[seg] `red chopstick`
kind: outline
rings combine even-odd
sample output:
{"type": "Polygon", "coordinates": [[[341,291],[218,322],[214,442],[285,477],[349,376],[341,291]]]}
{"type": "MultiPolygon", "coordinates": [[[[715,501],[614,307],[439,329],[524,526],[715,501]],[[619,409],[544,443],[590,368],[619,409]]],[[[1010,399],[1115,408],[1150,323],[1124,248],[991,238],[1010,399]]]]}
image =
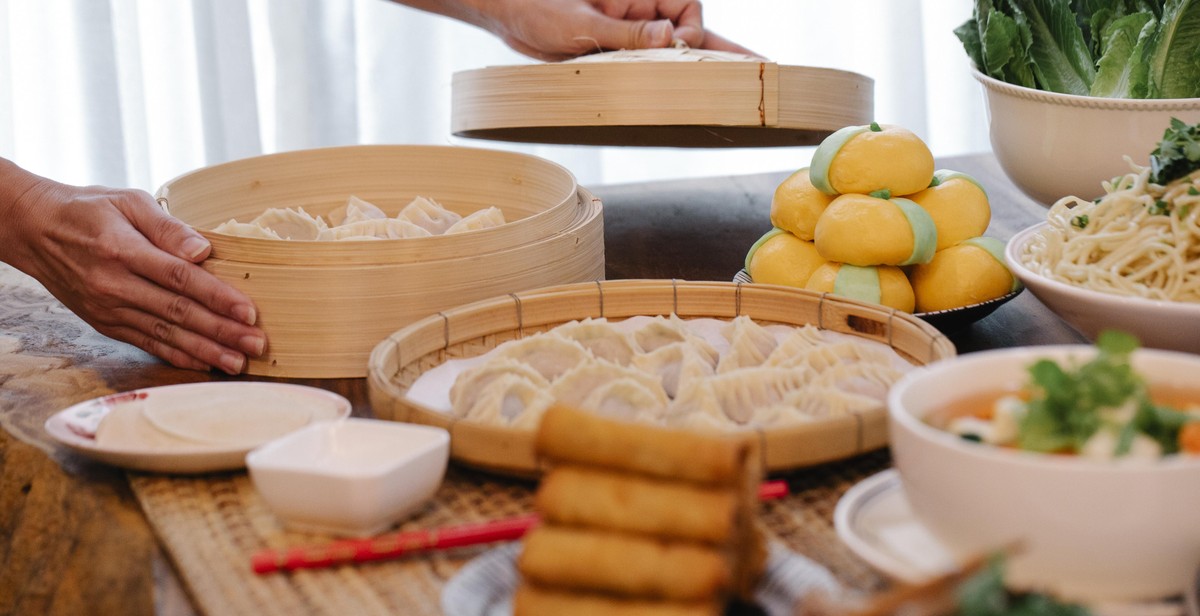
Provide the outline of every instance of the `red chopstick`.
{"type": "MultiPolygon", "coordinates": [[[[253,571],[258,574],[314,568],[323,568],[352,563],[361,563],[395,558],[413,553],[514,540],[519,539],[539,522],[537,514],[529,514],[516,517],[485,522],[444,527],[436,529],[396,532],[369,538],[340,540],[330,543],[275,550],[264,550],[252,555],[251,562],[253,571]]],[[[758,492],[761,500],[773,500],[787,495],[788,487],[786,481],[776,480],[762,483],[758,492]]]]}

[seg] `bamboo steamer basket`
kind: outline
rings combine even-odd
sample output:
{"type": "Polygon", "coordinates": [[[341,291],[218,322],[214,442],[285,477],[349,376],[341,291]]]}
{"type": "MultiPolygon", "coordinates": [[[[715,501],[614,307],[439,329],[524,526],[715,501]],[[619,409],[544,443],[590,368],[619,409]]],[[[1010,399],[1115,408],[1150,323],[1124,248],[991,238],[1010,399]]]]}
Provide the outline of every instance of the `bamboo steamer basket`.
{"type": "Polygon", "coordinates": [[[522,154],[449,146],[377,146],[325,148],[267,155],[212,166],[179,176],[163,185],[155,197],[168,212],[197,229],[213,244],[212,254],[202,267],[251,296],[259,312],[258,324],[268,334],[268,353],[247,363],[247,374],[299,378],[365,377],[370,349],[398,328],[440,310],[500,294],[564,283],[602,279],[604,275],[602,204],[577,184],[571,172],[553,162],[522,154]],[[497,228],[447,236],[365,241],[290,241],[235,237],[210,231],[232,217],[246,222],[271,207],[300,207],[317,216],[345,203],[351,194],[373,203],[392,216],[418,195],[431,198],[463,215],[494,204],[504,212],[507,223],[497,228]]]}
{"type": "Polygon", "coordinates": [[[572,144],[695,147],[805,146],[818,144],[825,136],[845,126],[870,123],[873,115],[873,80],[855,73],[827,68],[782,65],[758,61],[702,61],[574,62],[490,67],[455,73],[452,82],[452,131],[458,136],[509,141],[572,144]]]}
{"type": "MultiPolygon", "coordinates": [[[[533,432],[459,419],[407,399],[405,393],[422,373],[448,360],[478,356],[507,341],[542,332],[572,320],[603,317],[616,320],[638,315],[678,315],[683,318],[707,317],[729,319],[745,314],[762,324],[811,325],[887,344],[916,365],[956,356],[955,347],[940,331],[907,313],[846,298],[777,285],[661,280],[619,280],[565,285],[502,296],[443,311],[402,328],[375,346],[369,361],[368,390],[375,417],[443,427],[451,433],[451,458],[460,463],[508,475],[535,476],[541,467],[534,453],[533,432]]],[[[767,470],[777,471],[815,465],[878,449],[887,444],[886,410],[883,404],[864,413],[818,420],[806,424],[758,430],[767,470]]]]}

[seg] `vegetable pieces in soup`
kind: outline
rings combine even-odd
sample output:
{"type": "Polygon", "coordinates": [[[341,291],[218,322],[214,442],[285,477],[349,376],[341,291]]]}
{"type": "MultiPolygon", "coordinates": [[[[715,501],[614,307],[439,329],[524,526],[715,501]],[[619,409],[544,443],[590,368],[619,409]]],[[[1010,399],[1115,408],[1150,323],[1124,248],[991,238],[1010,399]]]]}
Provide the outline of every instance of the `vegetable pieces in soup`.
{"type": "Polygon", "coordinates": [[[1133,370],[1130,356],[1139,343],[1132,335],[1109,330],[1101,333],[1097,340],[1098,354],[1080,365],[1064,365],[1049,359],[1041,359],[1029,367],[1030,381],[1021,395],[1001,395],[984,413],[956,417],[946,426],[950,431],[971,440],[1041,452],[1074,454],[1089,458],[1106,459],[1126,457],[1151,459],[1179,452],[1200,455],[1200,401],[1191,401],[1182,409],[1169,406],[1154,398],[1144,378],[1133,370]]]}

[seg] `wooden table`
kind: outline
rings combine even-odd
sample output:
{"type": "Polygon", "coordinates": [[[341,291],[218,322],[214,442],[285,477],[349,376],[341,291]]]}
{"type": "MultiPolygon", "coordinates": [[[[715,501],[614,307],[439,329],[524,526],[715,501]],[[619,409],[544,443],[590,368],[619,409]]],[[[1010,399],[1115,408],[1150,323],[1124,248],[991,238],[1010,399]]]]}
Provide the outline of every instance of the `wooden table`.
{"type": "MultiPolygon", "coordinates": [[[[102,337],[20,274],[0,264],[0,425],[0,530],[0,613],[41,614],[189,614],[194,608],[150,529],[122,471],[82,460],[55,446],[28,416],[46,417],[61,400],[82,401],[101,394],[166,384],[229,378],[170,368],[134,348],[102,337]]],[[[740,268],[747,248],[770,227],[768,213],[772,193],[786,173],[597,187],[593,190],[605,203],[607,278],[662,278],[730,280],[740,268]]],[[[950,336],[960,352],[1008,346],[1080,342],[1082,338],[1026,292],[983,321],[950,336]]],[[[1006,178],[991,155],[941,159],[940,166],[970,173],[989,189],[994,217],[988,234],[1003,239],[1044,217],[1044,208],[1025,197],[1006,178]]],[[[364,379],[296,381],[336,391],[352,399],[355,415],[370,416],[364,379]]]]}

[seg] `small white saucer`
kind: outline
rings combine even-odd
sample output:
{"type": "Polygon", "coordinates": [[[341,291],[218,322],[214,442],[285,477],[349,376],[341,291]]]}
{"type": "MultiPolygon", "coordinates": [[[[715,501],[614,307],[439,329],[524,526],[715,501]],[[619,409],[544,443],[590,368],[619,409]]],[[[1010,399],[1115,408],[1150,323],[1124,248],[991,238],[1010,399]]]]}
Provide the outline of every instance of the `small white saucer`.
{"type": "Polygon", "coordinates": [[[905,583],[917,583],[955,568],[955,561],[950,551],[915,518],[904,492],[899,474],[894,468],[873,475],[853,486],[838,502],[834,515],[835,529],[840,539],[859,557],[888,576],[905,583]]]}

